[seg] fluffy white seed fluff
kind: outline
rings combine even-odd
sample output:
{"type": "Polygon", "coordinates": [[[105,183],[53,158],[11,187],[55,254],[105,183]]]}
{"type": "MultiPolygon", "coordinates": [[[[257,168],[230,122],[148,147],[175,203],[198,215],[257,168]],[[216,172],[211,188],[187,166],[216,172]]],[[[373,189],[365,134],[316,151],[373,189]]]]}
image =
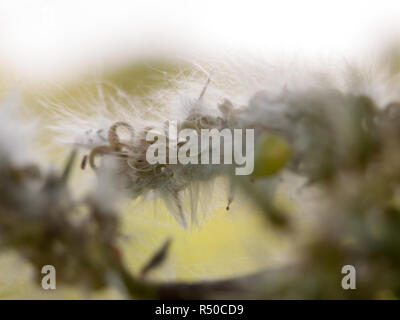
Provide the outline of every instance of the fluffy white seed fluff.
{"type": "MultiPolygon", "coordinates": [[[[189,76],[168,79],[170,85],[165,88],[152,90],[151,94],[144,97],[125,92],[108,83],[99,84],[97,94],[90,99],[80,100],[72,107],[49,100],[43,104],[54,112],[54,121],[51,128],[56,134],[56,142],[80,146],[85,154],[97,147],[107,144],[107,134],[114,123],[121,121],[128,123],[134,130],[134,135],[130,141],[129,157],[136,158],[144,151],[140,149],[141,141],[148,128],[164,129],[166,121],[171,120],[183,121],[194,114],[212,118],[221,118],[227,121],[233,119],[233,126],[250,128],[265,127],[272,130],[285,128],[288,124],[284,115],[291,106],[285,97],[311,90],[335,89],[345,94],[366,94],[380,107],[399,97],[398,79],[380,66],[374,68],[365,74],[348,68],[337,68],[332,72],[328,72],[326,66],[318,68],[309,64],[286,64],[239,58],[234,61],[227,60],[215,62],[211,65],[203,65],[203,69],[212,70],[212,75],[206,75],[201,71],[194,72],[189,76]],[[228,100],[234,109],[227,111],[223,104],[228,100]]],[[[210,186],[216,177],[224,173],[220,166],[208,165],[177,166],[172,175],[166,176],[165,172],[147,176],[146,179],[138,178],[138,172],[125,164],[119,169],[127,179],[124,183],[130,190],[130,197],[135,198],[142,196],[163,198],[172,213],[182,225],[186,226],[189,222],[196,223],[199,199],[202,190],[212,190],[210,186]]],[[[130,132],[121,128],[120,134],[125,137],[130,132]]]]}

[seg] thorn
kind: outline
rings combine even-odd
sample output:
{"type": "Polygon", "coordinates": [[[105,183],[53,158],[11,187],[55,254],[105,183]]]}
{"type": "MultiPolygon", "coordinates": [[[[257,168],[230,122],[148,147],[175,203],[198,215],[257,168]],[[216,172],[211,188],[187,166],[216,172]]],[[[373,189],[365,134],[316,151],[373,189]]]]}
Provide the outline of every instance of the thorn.
{"type": "Polygon", "coordinates": [[[231,203],[232,203],[235,195],[235,192],[236,186],[234,181],[231,181],[230,184],[228,196],[228,201],[226,209],[226,211],[229,211],[231,203]]]}
{"type": "Polygon", "coordinates": [[[70,154],[67,160],[67,162],[64,169],[61,177],[61,181],[65,183],[70,175],[71,169],[75,160],[77,152],[76,152],[75,148],[70,154]]]}
{"type": "Polygon", "coordinates": [[[199,100],[201,100],[202,99],[211,80],[211,78],[213,71],[211,71],[208,76],[207,80],[204,87],[203,88],[198,99],[199,100]]]}
{"type": "Polygon", "coordinates": [[[81,169],[84,170],[86,166],[88,156],[87,158],[87,154],[86,156],[85,154],[81,162],[81,169]]]}
{"type": "Polygon", "coordinates": [[[233,202],[233,198],[230,197],[228,200],[228,203],[226,207],[226,211],[229,211],[231,203],[233,202]]]}
{"type": "Polygon", "coordinates": [[[165,260],[172,240],[171,238],[168,238],[161,247],[161,248],[156,251],[156,252],[146,265],[141,269],[140,275],[143,277],[151,270],[155,268],[160,266],[165,260]]]}

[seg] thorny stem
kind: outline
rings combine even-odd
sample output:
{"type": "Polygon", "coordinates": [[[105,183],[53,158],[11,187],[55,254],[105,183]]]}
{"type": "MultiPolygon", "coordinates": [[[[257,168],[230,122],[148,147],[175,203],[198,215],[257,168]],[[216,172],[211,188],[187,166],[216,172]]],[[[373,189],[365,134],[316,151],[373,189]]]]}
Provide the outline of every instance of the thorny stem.
{"type": "Polygon", "coordinates": [[[115,263],[114,267],[132,299],[160,299],[164,300],[173,299],[178,299],[197,300],[217,298],[247,299],[254,298],[262,298],[268,294],[274,294],[279,293],[277,289],[285,286],[290,280],[301,269],[292,267],[283,268],[278,270],[266,270],[249,274],[249,275],[235,277],[222,280],[207,280],[195,282],[154,282],[138,278],[134,276],[124,267],[122,263],[115,263]],[[285,273],[286,277],[282,277],[285,273]]]}
{"type": "Polygon", "coordinates": [[[61,181],[65,183],[68,179],[73,165],[75,161],[77,153],[76,149],[72,150],[67,160],[67,162],[61,177],[61,181]]]}

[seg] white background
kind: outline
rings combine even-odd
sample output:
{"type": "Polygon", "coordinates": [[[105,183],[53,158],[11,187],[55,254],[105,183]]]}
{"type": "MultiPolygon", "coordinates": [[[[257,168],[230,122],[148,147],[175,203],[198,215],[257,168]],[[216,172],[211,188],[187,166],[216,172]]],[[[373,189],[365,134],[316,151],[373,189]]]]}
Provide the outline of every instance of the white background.
{"type": "Polygon", "coordinates": [[[239,1],[203,0],[199,1],[157,0],[136,1],[108,0],[38,0],[34,1],[0,0],[0,66],[23,77],[30,78],[59,76],[96,66],[151,56],[171,54],[177,55],[189,52],[249,52],[268,55],[290,54],[308,56],[316,55],[353,57],[371,48],[376,48],[396,38],[400,27],[400,1],[286,1],[239,1]]]}

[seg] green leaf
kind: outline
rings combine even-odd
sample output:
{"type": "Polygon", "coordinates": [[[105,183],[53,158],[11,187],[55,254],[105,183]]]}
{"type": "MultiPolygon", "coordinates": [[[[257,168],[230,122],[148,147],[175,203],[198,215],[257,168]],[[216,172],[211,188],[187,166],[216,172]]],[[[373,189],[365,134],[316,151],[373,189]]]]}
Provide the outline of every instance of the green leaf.
{"type": "Polygon", "coordinates": [[[288,143],[282,138],[278,136],[270,134],[263,134],[259,139],[256,146],[255,153],[255,165],[254,170],[252,174],[253,177],[262,177],[275,174],[286,165],[291,156],[291,149],[288,143]]]}

